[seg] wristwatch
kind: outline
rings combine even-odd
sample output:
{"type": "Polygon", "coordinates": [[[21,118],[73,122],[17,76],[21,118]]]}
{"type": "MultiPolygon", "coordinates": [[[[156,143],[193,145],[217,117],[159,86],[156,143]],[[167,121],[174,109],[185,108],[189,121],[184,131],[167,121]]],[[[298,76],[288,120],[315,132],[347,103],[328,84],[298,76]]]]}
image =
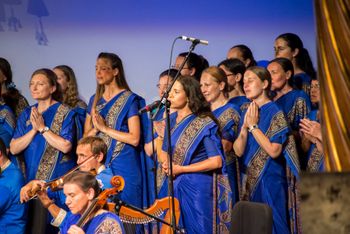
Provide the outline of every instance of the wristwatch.
{"type": "Polygon", "coordinates": [[[41,135],[48,131],[49,131],[49,127],[45,126],[40,132],[41,135]]]}
{"type": "Polygon", "coordinates": [[[252,132],[254,129],[258,129],[258,125],[256,124],[252,125],[248,127],[248,132],[252,132]]]}

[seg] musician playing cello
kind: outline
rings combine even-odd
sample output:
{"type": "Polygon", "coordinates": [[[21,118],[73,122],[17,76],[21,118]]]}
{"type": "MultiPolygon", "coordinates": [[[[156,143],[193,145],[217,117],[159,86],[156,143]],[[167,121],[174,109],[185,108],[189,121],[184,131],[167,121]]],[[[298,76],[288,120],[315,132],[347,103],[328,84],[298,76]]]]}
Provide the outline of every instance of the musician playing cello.
{"type": "Polygon", "coordinates": [[[60,229],[60,234],[73,234],[92,233],[90,234],[99,233],[124,233],[123,226],[118,216],[115,214],[102,209],[97,208],[97,210],[90,215],[86,215],[88,210],[95,204],[94,201],[100,193],[100,187],[98,182],[92,174],[88,172],[76,171],[64,178],[64,193],[66,196],[66,203],[70,210],[72,215],[67,218],[60,229]],[[87,217],[86,221],[82,221],[83,217],[87,217]],[[79,223],[83,223],[80,226],[79,223]]]}

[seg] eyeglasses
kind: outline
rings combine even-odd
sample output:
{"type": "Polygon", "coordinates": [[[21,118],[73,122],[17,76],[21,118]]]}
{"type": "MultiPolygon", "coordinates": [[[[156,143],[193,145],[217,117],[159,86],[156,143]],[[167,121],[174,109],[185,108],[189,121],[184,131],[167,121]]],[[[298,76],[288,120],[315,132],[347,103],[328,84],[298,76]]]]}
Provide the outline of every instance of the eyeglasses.
{"type": "Polygon", "coordinates": [[[311,85],[310,88],[312,88],[319,89],[320,87],[320,85],[318,84],[313,84],[315,85],[311,85]]]}
{"type": "Polygon", "coordinates": [[[232,73],[228,73],[230,74],[226,74],[226,77],[228,77],[232,75],[236,75],[232,73]]]}

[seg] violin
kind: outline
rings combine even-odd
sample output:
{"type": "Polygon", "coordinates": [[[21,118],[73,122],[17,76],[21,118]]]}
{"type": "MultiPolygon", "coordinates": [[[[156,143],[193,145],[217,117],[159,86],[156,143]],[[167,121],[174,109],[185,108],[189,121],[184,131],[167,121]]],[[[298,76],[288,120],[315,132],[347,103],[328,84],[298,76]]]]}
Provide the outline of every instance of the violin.
{"type": "Polygon", "coordinates": [[[76,225],[81,228],[88,220],[91,217],[99,210],[103,208],[107,203],[107,199],[112,195],[118,194],[120,192],[124,189],[125,183],[123,177],[119,176],[113,176],[110,181],[113,187],[114,188],[106,189],[100,193],[97,197],[93,199],[91,204],[90,205],[84,212],[78,221],[76,225]]]}
{"type": "MultiPolygon", "coordinates": [[[[93,155],[89,157],[84,161],[80,164],[70,170],[65,174],[62,176],[58,178],[47,182],[42,186],[35,184],[27,193],[30,199],[29,200],[34,198],[36,197],[38,192],[50,188],[51,191],[57,191],[61,189],[62,189],[63,185],[64,178],[70,174],[77,170],[82,166],[88,162],[93,158],[97,156],[95,155],[93,155]]],[[[95,169],[90,170],[90,172],[94,175],[98,174],[97,173],[95,169]]]]}

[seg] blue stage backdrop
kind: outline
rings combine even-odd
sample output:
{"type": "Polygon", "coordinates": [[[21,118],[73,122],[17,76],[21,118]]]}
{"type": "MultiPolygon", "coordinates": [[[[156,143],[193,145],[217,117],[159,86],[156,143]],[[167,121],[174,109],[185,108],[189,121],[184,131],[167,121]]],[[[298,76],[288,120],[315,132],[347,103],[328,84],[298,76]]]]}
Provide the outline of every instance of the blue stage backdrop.
{"type": "MultiPolygon", "coordinates": [[[[182,35],[208,40],[209,46],[198,45],[194,51],[206,57],[210,64],[214,65],[224,59],[228,50],[232,45],[244,43],[252,49],[257,60],[273,59],[273,41],[280,33],[293,32],[299,34],[311,55],[315,65],[315,30],[312,0],[274,0],[266,1],[238,0],[206,1],[185,0],[169,1],[159,0],[137,1],[93,0],[13,0],[9,1],[0,1],[0,56],[8,59],[13,67],[14,79],[18,87],[27,98],[33,104],[28,87],[30,76],[35,69],[45,67],[52,68],[57,65],[66,64],[73,68],[77,76],[81,96],[86,100],[95,92],[95,63],[98,53],[102,51],[114,52],[122,58],[125,67],[127,79],[133,91],[145,97],[148,102],[154,100],[157,95],[156,85],[159,73],[167,68],[169,63],[171,43],[177,36],[182,35]]],[[[187,51],[191,43],[186,41],[178,41],[175,46],[174,57],[181,52],[187,51]]]]}

